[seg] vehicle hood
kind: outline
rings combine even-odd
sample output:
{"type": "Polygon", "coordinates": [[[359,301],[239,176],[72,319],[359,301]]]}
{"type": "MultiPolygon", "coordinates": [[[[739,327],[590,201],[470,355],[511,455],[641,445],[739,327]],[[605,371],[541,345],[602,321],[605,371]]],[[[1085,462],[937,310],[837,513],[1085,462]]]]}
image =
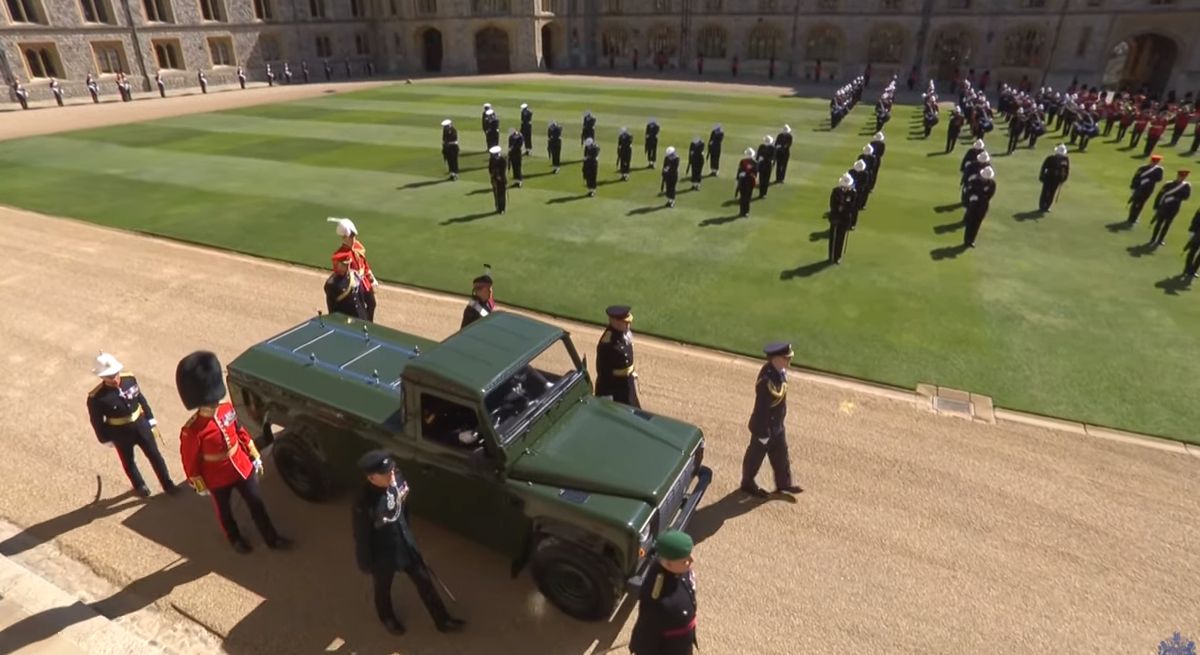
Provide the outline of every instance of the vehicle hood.
{"type": "Polygon", "coordinates": [[[576,404],[518,457],[508,470],[511,478],[594,493],[635,498],[657,506],[701,437],[700,429],[679,421],[647,413],[604,399],[588,397],[576,404]]]}

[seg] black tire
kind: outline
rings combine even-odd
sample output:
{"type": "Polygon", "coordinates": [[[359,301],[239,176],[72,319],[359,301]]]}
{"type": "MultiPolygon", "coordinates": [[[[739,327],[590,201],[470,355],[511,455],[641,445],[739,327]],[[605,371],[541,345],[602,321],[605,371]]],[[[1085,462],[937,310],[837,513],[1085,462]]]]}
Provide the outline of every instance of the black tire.
{"type": "Polygon", "coordinates": [[[288,488],[299,497],[309,502],[320,503],[328,500],[335,495],[336,489],[323,461],[311,446],[295,436],[289,436],[277,440],[273,446],[274,465],[288,488]]]}
{"type": "Polygon", "coordinates": [[[532,573],[540,591],[553,604],[568,615],[581,620],[591,621],[604,620],[610,615],[615,607],[622,581],[614,565],[601,555],[573,544],[565,543],[551,537],[539,543],[532,562],[532,573]]]}

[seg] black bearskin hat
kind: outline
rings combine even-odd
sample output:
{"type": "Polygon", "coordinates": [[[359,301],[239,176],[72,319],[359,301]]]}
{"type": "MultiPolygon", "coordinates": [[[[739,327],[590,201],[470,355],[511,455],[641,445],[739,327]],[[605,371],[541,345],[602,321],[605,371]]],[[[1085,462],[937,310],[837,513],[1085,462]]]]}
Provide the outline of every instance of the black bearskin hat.
{"type": "Polygon", "coordinates": [[[186,408],[191,410],[204,406],[217,405],[226,396],[226,387],[223,377],[222,366],[214,353],[207,351],[196,351],[183,358],[178,364],[176,372],[176,385],[182,401],[186,408]]]}

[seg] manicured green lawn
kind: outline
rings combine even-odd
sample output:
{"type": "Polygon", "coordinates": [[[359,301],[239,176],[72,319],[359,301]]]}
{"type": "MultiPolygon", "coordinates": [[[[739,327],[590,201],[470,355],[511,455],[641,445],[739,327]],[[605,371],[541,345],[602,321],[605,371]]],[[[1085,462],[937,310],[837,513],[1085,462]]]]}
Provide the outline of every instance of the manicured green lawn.
{"type": "MultiPolygon", "coordinates": [[[[934,210],[957,200],[959,150],[943,157],[944,123],[928,141],[910,138],[916,108],[899,106],[889,127],[882,177],[841,267],[821,269],[828,191],[870,137],[870,101],[856,109],[837,131],[824,131],[827,103],[822,100],[636,88],[598,82],[396,86],[305,101],[9,142],[0,146],[0,203],[322,267],[338,243],[326,216],[350,216],[360,228],[375,270],[384,279],[465,294],[485,261],[494,267],[499,301],[598,323],[607,304],[632,303],[639,331],[754,354],[765,340],[792,339],[800,365],[911,387],[925,381],[990,395],[1002,406],[1197,441],[1200,291],[1179,290],[1169,279],[1183,268],[1179,253],[1197,200],[1186,205],[1164,249],[1139,257],[1126,249],[1149,239],[1149,208],[1135,232],[1112,232],[1105,227],[1124,218],[1129,176],[1140,162],[1101,137],[1083,154],[1072,154],[1073,173],[1054,212],[1038,220],[1020,220],[1036,204],[1038,167],[1056,140],[1044,137],[1037,150],[994,159],[999,189],[975,250],[939,259],[940,250],[961,243],[961,233],[934,229],[958,220],[960,212],[934,210]],[[722,178],[706,178],[700,192],[683,192],[674,210],[661,209],[658,171],[638,167],[629,183],[620,183],[614,170],[616,130],[624,124],[636,133],[634,165],[643,165],[641,131],[651,115],[664,125],[659,150],[674,144],[686,156],[687,143],[721,121],[727,131],[722,178]],[[497,106],[505,132],[518,123],[518,103],[529,102],[535,112],[535,157],[526,160],[526,188],[512,190],[507,215],[492,215],[478,115],[485,100],[497,106]],[[796,136],[788,182],[755,203],[752,218],[735,220],[732,174],[741,151],[786,122],[796,136]],[[583,111],[595,112],[603,151],[599,197],[583,198],[578,131],[583,111]],[[439,121],[455,118],[464,149],[462,180],[444,183],[439,121]],[[565,124],[564,170],[548,176],[544,128],[551,118],[565,124]]],[[[1163,147],[1167,169],[1193,161],[1163,147]]],[[[1002,151],[1001,126],[990,141],[994,155],[1002,151]]],[[[729,393],[749,394],[744,381],[731,381],[729,393]]],[[[313,286],[313,306],[321,305],[321,288],[313,286]]]]}

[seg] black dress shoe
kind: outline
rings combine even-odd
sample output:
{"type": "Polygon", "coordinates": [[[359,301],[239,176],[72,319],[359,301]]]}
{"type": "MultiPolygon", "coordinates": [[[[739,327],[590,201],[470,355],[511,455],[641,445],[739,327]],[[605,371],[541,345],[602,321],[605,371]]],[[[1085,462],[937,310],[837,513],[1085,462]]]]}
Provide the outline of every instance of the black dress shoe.
{"type": "Polygon", "coordinates": [[[135,488],[134,492],[138,496],[145,498],[150,496],[151,492],[147,486],[143,485],[135,488]]]}
{"type": "Polygon", "coordinates": [[[383,622],[385,629],[390,633],[397,636],[406,634],[406,628],[400,621],[394,618],[386,619],[383,622]]]}
{"type": "Polygon", "coordinates": [[[766,498],[769,494],[763,489],[755,485],[753,486],[741,486],[740,490],[745,493],[757,498],[766,498]]]}
{"type": "Polygon", "coordinates": [[[458,632],[462,630],[466,623],[464,620],[453,617],[446,617],[437,627],[438,631],[443,633],[458,632]]]}
{"type": "Polygon", "coordinates": [[[177,495],[181,493],[182,489],[176,483],[172,482],[163,487],[165,493],[172,495],[177,495]]]}
{"type": "Polygon", "coordinates": [[[797,485],[790,485],[777,488],[777,492],[783,492],[793,494],[803,493],[803,489],[797,485]]]}
{"type": "Polygon", "coordinates": [[[291,539],[277,535],[274,540],[267,543],[268,547],[273,550],[290,550],[293,544],[291,539]]]}
{"type": "Polygon", "coordinates": [[[252,549],[248,542],[241,538],[238,538],[230,542],[235,551],[241,554],[246,554],[251,553],[252,549]]]}

